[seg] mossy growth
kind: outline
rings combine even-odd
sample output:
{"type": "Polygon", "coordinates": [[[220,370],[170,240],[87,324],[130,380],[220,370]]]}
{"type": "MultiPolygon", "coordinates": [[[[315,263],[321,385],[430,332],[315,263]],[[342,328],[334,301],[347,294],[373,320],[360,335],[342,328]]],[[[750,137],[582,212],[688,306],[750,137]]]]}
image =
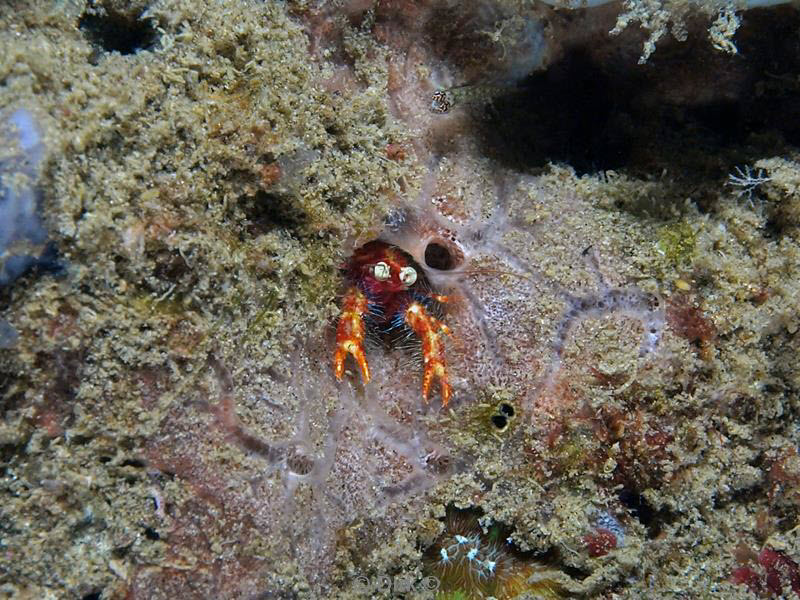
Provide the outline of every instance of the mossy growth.
{"type": "Polygon", "coordinates": [[[554,464],[557,472],[567,475],[584,473],[591,459],[592,454],[595,449],[593,444],[591,438],[587,436],[586,432],[581,430],[573,430],[563,437],[561,441],[552,449],[552,455],[555,459],[554,464]]]}
{"type": "Polygon", "coordinates": [[[768,174],[767,184],[762,188],[769,202],[767,206],[768,213],[775,222],[781,226],[795,227],[800,225],[800,173],[798,167],[797,157],[793,155],[792,159],[777,157],[758,161],[755,165],[756,169],[763,170],[768,174]]]}
{"type": "Polygon", "coordinates": [[[696,233],[688,221],[682,220],[662,227],[659,231],[659,238],[657,244],[657,249],[664,257],[668,262],[671,267],[676,268],[686,267],[691,265],[695,254],[696,244],[696,233]]]}

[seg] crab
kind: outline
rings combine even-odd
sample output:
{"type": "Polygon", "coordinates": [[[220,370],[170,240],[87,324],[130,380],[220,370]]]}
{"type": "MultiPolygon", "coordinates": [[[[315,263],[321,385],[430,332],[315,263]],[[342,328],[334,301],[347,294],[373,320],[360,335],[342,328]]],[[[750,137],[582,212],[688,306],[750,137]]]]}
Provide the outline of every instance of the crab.
{"type": "Polygon", "coordinates": [[[451,333],[449,328],[434,315],[441,313],[441,304],[448,302],[448,297],[433,293],[421,269],[409,254],[398,247],[382,241],[372,241],[357,249],[342,270],[348,285],[343,298],[336,336],[336,348],[333,361],[334,373],[338,380],[343,378],[347,356],[351,355],[358,365],[365,384],[370,382],[370,372],[363,345],[368,333],[376,334],[387,341],[401,340],[412,332],[420,339],[423,359],[422,394],[427,404],[431,386],[435,378],[439,379],[442,405],[447,406],[452,392],[448,381],[444,351],[443,335],[451,333]]]}

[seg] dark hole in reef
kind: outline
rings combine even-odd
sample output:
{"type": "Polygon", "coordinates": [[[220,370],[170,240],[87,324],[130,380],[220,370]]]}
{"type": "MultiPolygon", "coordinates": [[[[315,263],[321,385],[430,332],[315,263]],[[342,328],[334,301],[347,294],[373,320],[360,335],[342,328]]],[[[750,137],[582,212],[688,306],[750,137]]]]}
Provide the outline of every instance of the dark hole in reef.
{"type": "Polygon", "coordinates": [[[78,446],[85,445],[92,441],[94,438],[91,436],[77,434],[70,437],[70,444],[78,446]]]}
{"type": "Polygon", "coordinates": [[[79,20],[78,25],[90,42],[109,52],[116,51],[123,55],[128,55],[151,48],[157,40],[157,30],[154,23],[150,20],[112,12],[101,13],[97,12],[85,12],[79,20]]]}
{"type": "Polygon", "coordinates": [[[186,276],[192,275],[192,270],[189,266],[185,258],[177,251],[164,248],[156,253],[154,257],[155,267],[153,271],[153,275],[160,280],[171,282],[178,282],[186,276]]]}
{"type": "Polygon", "coordinates": [[[292,199],[279,194],[274,194],[259,190],[255,195],[242,197],[240,204],[247,220],[245,227],[246,233],[254,237],[264,234],[276,228],[294,232],[302,228],[306,221],[306,216],[293,204],[292,199]]]}
{"type": "Polygon", "coordinates": [[[765,225],[763,234],[765,238],[770,239],[779,239],[782,235],[786,227],[784,223],[779,220],[775,219],[769,219],[765,225]]]}
{"type": "Polygon", "coordinates": [[[552,548],[541,557],[536,557],[544,563],[555,566],[573,579],[581,581],[587,578],[591,573],[587,570],[575,566],[564,564],[563,558],[556,549],[552,548]]]}
{"type": "MultiPolygon", "coordinates": [[[[762,157],[783,154],[800,144],[800,39],[795,34],[800,26],[800,12],[790,6],[745,11],[735,39],[739,52],[735,57],[715,50],[707,41],[707,19],[689,19],[689,38],[684,43],[664,37],[645,65],[638,65],[642,39],[631,27],[619,36],[607,36],[605,27],[580,31],[581,17],[575,14],[575,22],[564,26],[574,40],[557,61],[543,71],[530,74],[488,105],[474,108],[487,154],[516,169],[542,168],[550,161],[570,164],[579,174],[611,169],[624,169],[636,175],[660,175],[665,168],[670,178],[686,184],[710,183],[719,188],[735,165],[749,164],[762,157]]],[[[588,10],[584,19],[593,18],[588,10]]]]}
{"type": "Polygon", "coordinates": [[[154,528],[150,527],[146,527],[144,530],[145,537],[150,540],[156,541],[160,540],[160,536],[154,528]]]}
{"type": "Polygon", "coordinates": [[[87,594],[82,597],[82,600],[100,600],[101,596],[102,596],[102,592],[98,591],[99,592],[94,592],[87,594]]]}
{"type": "MultiPolygon", "coordinates": [[[[0,445],[0,465],[8,465],[14,457],[21,457],[25,455],[25,450],[27,447],[27,440],[25,443],[15,444],[4,444],[0,445]]],[[[5,472],[5,468],[4,470],[0,472],[5,472]]]]}
{"type": "Polygon", "coordinates": [[[497,429],[502,430],[506,428],[508,424],[508,418],[504,415],[500,414],[492,415],[490,419],[492,423],[497,429]]]}
{"type": "Polygon", "coordinates": [[[134,458],[132,459],[127,459],[121,462],[121,466],[128,466],[136,468],[143,468],[146,466],[146,462],[143,460],[134,458]]]}
{"type": "Polygon", "coordinates": [[[439,270],[451,270],[456,266],[455,261],[449,250],[444,246],[435,242],[430,242],[426,247],[424,257],[426,265],[431,268],[439,270]]]}
{"type": "Polygon", "coordinates": [[[622,490],[618,496],[623,505],[630,511],[632,515],[646,527],[650,539],[656,538],[662,530],[662,525],[668,521],[669,514],[666,510],[658,511],[648,503],[646,499],[640,494],[629,490],[622,490]]]}
{"type": "Polygon", "coordinates": [[[514,417],[515,413],[514,407],[510,404],[506,402],[502,402],[499,406],[499,411],[509,418],[514,417]]]}
{"type": "MultiPolygon", "coordinates": [[[[25,403],[25,397],[24,388],[17,386],[18,376],[10,366],[8,371],[0,371],[0,414],[5,414],[12,410],[16,410],[22,407],[25,403]]],[[[3,307],[0,302],[0,314],[3,314],[3,307]]]]}

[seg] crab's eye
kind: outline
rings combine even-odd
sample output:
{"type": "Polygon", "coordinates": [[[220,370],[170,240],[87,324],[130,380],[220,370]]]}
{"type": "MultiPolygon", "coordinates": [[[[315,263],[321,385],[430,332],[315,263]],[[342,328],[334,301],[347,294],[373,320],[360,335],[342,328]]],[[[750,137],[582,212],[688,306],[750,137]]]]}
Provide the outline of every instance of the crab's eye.
{"type": "Polygon", "coordinates": [[[408,266],[402,268],[399,273],[399,279],[407,288],[414,284],[417,279],[417,271],[412,267],[408,266]]]}
{"type": "Polygon", "coordinates": [[[372,271],[374,278],[380,281],[384,281],[390,278],[390,268],[388,264],[384,262],[378,262],[373,266],[372,271]]]}

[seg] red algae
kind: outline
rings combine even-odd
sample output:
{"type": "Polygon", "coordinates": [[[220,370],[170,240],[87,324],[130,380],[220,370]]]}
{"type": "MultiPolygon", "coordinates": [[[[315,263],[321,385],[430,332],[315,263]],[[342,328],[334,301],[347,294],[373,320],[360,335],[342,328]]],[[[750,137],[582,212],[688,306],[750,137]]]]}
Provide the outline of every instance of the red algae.
{"type": "Polygon", "coordinates": [[[666,317],[668,325],[678,335],[686,339],[695,346],[698,353],[701,357],[707,360],[712,356],[712,345],[716,335],[716,329],[713,323],[699,306],[693,303],[687,295],[680,294],[670,298],[667,304],[666,317]]]}
{"type": "Polygon", "coordinates": [[[597,528],[592,533],[585,535],[583,539],[590,557],[594,558],[601,557],[606,555],[617,547],[617,536],[611,531],[604,528],[597,528]]]}
{"type": "Polygon", "coordinates": [[[758,567],[742,566],[733,570],[731,574],[731,582],[747,586],[753,593],[762,596],[780,596],[790,589],[794,593],[800,595],[800,568],[797,563],[782,552],[765,547],[758,553],[756,558],[758,567]]]}

